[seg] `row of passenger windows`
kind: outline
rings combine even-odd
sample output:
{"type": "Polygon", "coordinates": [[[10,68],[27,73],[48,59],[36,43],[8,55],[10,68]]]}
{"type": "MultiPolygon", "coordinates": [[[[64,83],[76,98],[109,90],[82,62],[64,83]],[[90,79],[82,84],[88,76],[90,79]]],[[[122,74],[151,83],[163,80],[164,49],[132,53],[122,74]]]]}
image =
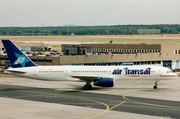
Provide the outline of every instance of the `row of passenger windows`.
{"type": "MultiPolygon", "coordinates": [[[[70,71],[73,73],[90,73],[88,72],[94,73],[98,73],[96,72],[101,73],[107,73],[109,71],[70,71]]],[[[39,71],[39,73],[63,73],[65,71],[39,71]]],[[[150,72],[154,72],[156,71],[152,71],[150,72]]],[[[111,72],[110,70],[109,72],[111,72]]]]}
{"type": "Polygon", "coordinates": [[[63,73],[65,71],[39,71],[39,73],[63,73]]]}
{"type": "Polygon", "coordinates": [[[136,52],[141,53],[139,52],[144,53],[149,53],[147,52],[152,53],[157,53],[161,51],[159,50],[147,50],[137,49],[139,50],[135,49],[103,49],[95,48],[91,50],[94,52],[125,52],[138,53],[136,52]]]}
{"type": "MultiPolygon", "coordinates": [[[[70,71],[73,73],[85,72],[83,73],[88,72],[94,72],[92,73],[96,72],[100,72],[107,73],[109,71],[70,71]]],[[[39,71],[39,73],[63,73],[65,71],[39,71]]],[[[152,71],[150,72],[154,72],[156,71],[152,71]]],[[[109,72],[111,72],[110,70],[109,72]]]]}
{"type": "MultiPolygon", "coordinates": [[[[39,73],[63,73],[65,71],[39,71],[39,73]]],[[[73,73],[82,72],[106,72],[107,73],[109,71],[71,71],[72,73],[75,72],[73,73]]],[[[111,72],[110,70],[109,72],[111,72]]]]}

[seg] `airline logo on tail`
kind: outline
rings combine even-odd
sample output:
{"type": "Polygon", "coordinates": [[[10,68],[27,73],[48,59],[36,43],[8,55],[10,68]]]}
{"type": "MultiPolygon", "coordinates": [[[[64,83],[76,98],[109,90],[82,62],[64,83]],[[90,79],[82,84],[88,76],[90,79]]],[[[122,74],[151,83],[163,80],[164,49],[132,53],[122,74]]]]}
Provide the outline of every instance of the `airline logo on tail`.
{"type": "Polygon", "coordinates": [[[9,59],[13,68],[27,67],[36,66],[36,64],[27,57],[23,52],[18,49],[18,48],[12,41],[8,40],[2,40],[2,42],[4,46],[4,48],[5,48],[9,59]]]}
{"type": "Polygon", "coordinates": [[[21,64],[22,67],[25,67],[25,63],[27,62],[31,62],[22,54],[21,55],[17,53],[14,53],[17,59],[13,64],[14,65],[21,64]]]}

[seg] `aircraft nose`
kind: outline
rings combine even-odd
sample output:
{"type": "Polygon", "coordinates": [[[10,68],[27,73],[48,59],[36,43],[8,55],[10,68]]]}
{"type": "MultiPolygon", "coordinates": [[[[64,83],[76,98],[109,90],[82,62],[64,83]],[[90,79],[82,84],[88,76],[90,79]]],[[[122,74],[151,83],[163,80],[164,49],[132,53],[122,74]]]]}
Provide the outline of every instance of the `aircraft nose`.
{"type": "Polygon", "coordinates": [[[178,78],[177,77],[179,76],[175,73],[173,73],[169,75],[171,76],[170,77],[178,78]]]}
{"type": "Polygon", "coordinates": [[[179,76],[175,73],[170,73],[166,74],[160,75],[160,77],[169,78],[177,78],[179,76]]]}

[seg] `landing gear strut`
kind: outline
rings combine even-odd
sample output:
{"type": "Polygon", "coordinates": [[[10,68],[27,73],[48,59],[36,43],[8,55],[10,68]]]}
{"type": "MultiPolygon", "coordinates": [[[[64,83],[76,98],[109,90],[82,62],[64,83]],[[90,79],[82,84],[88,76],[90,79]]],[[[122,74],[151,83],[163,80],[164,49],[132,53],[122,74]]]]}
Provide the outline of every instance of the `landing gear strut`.
{"type": "Polygon", "coordinates": [[[158,86],[157,88],[158,84],[156,80],[154,87],[152,88],[157,89],[158,88],[158,86]]]}
{"type": "Polygon", "coordinates": [[[84,85],[82,89],[85,90],[91,90],[92,88],[91,81],[87,80],[85,85],[84,85]]]}
{"type": "Polygon", "coordinates": [[[92,85],[84,85],[83,88],[83,90],[91,90],[92,89],[92,85]]]}

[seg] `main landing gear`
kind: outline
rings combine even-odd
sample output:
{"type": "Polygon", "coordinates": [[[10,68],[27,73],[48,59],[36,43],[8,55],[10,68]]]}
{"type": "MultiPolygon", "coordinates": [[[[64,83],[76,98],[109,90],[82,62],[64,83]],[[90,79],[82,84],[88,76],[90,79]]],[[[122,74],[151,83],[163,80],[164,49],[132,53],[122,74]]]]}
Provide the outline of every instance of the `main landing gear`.
{"type": "Polygon", "coordinates": [[[86,83],[82,88],[84,90],[91,90],[92,88],[91,81],[87,80],[86,83]]]}
{"type": "Polygon", "coordinates": [[[92,85],[84,85],[83,88],[83,90],[91,90],[92,89],[92,85]]]}
{"type": "Polygon", "coordinates": [[[158,87],[157,88],[158,84],[156,80],[155,83],[155,84],[153,88],[155,89],[159,88],[158,87]]]}

